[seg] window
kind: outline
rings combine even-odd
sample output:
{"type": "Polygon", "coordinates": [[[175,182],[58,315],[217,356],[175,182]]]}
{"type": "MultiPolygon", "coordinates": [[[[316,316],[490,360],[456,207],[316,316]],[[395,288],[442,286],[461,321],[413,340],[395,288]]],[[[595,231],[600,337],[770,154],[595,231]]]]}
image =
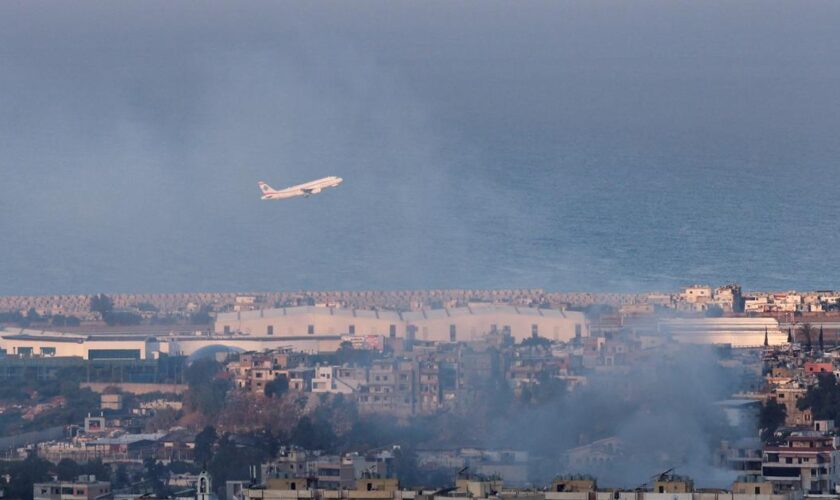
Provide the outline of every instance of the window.
{"type": "Polygon", "coordinates": [[[392,324],[389,327],[389,337],[391,338],[395,338],[396,336],[396,325],[392,324]]]}
{"type": "Polygon", "coordinates": [[[41,347],[40,351],[42,355],[47,356],[55,356],[56,352],[56,348],[54,347],[41,347]]]}
{"type": "Polygon", "coordinates": [[[267,328],[267,335],[269,336],[273,336],[274,332],[274,330],[273,325],[268,325],[267,328]]]}
{"type": "Polygon", "coordinates": [[[760,487],[756,486],[755,489],[755,495],[759,495],[760,493],[760,487]]]}
{"type": "Polygon", "coordinates": [[[88,358],[91,360],[105,359],[112,360],[137,360],[141,359],[140,353],[140,349],[90,349],[88,352],[88,358]]]}
{"type": "Polygon", "coordinates": [[[348,327],[348,333],[351,335],[355,335],[355,326],[354,324],[350,324],[348,327]]]}
{"type": "Polygon", "coordinates": [[[581,337],[582,333],[582,328],[581,324],[577,324],[576,322],[575,327],[575,337],[577,338],[581,337]]]}
{"type": "Polygon", "coordinates": [[[535,338],[539,336],[538,325],[536,324],[532,324],[531,327],[531,336],[535,338]]]}
{"type": "Polygon", "coordinates": [[[307,328],[307,332],[309,335],[313,335],[315,333],[315,329],[314,325],[310,324],[307,328]]]}
{"type": "Polygon", "coordinates": [[[18,354],[21,356],[32,356],[33,352],[33,348],[31,347],[18,347],[18,354]]]}
{"type": "Polygon", "coordinates": [[[452,324],[450,324],[449,331],[450,342],[455,342],[456,340],[456,325],[452,324]]]}
{"type": "Polygon", "coordinates": [[[231,331],[230,327],[229,325],[225,325],[223,329],[224,336],[225,335],[230,335],[231,331]]]}

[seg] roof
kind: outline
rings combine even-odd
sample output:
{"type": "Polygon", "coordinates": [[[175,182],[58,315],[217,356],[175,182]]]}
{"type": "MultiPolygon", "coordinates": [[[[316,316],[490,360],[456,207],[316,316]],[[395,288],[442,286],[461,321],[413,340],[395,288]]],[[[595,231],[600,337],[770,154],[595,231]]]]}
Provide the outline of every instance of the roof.
{"type": "Polygon", "coordinates": [[[506,305],[490,304],[477,307],[467,307],[432,309],[428,308],[416,311],[404,312],[362,309],[350,309],[326,307],[308,306],[276,308],[218,314],[217,321],[224,322],[253,320],[263,318],[273,318],[298,315],[323,315],[377,319],[408,322],[429,319],[438,319],[461,316],[475,316],[501,314],[507,314],[538,317],[561,318],[566,319],[573,315],[584,315],[579,312],[572,312],[555,309],[543,309],[506,305]]]}
{"type": "Polygon", "coordinates": [[[102,438],[86,443],[90,445],[128,445],[143,441],[158,441],[167,434],[164,432],[156,432],[158,433],[134,434],[126,434],[116,437],[102,438]]]}

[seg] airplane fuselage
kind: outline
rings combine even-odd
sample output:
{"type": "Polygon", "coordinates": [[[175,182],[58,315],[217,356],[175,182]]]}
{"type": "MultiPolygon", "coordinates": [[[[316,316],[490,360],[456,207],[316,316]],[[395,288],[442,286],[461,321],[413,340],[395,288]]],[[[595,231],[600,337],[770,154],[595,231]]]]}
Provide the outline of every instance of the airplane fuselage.
{"type": "Polygon", "coordinates": [[[338,186],[344,180],[336,176],[331,176],[279,190],[275,190],[263,182],[258,183],[263,194],[261,200],[275,200],[303,196],[307,197],[313,194],[318,194],[325,188],[338,186]]]}

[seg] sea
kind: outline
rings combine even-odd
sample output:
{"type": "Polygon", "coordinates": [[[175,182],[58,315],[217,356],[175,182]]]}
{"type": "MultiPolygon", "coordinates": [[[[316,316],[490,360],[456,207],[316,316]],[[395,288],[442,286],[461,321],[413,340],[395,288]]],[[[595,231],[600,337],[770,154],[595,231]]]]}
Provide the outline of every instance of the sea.
{"type": "Polygon", "coordinates": [[[438,17],[431,6],[378,5],[375,20],[361,12],[299,5],[291,22],[284,6],[244,8],[234,16],[172,17],[169,22],[136,15],[123,26],[106,22],[110,6],[69,19],[32,11],[35,31],[5,22],[0,83],[0,295],[328,289],[533,288],[568,291],[665,291],[695,283],[740,283],[746,290],[840,289],[840,77],[837,3],[748,2],[691,4],[590,2],[530,3],[519,8],[488,2],[476,13],[438,17]],[[259,200],[258,180],[279,188],[329,175],[343,176],[344,184],[311,197],[271,202],[259,200]]]}

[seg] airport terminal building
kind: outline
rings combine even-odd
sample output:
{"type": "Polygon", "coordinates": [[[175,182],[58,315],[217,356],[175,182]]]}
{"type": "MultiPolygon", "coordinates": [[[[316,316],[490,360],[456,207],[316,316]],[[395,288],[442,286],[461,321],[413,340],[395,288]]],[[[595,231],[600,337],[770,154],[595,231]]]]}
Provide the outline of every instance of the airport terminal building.
{"type": "Polygon", "coordinates": [[[221,336],[238,335],[261,337],[311,337],[343,335],[358,336],[377,336],[425,341],[448,342],[477,340],[491,332],[507,332],[518,341],[535,335],[558,341],[567,341],[577,336],[589,336],[589,327],[583,312],[483,304],[483,305],[444,309],[426,309],[408,312],[382,311],[311,306],[267,309],[219,314],[215,322],[214,333],[221,336]]]}

